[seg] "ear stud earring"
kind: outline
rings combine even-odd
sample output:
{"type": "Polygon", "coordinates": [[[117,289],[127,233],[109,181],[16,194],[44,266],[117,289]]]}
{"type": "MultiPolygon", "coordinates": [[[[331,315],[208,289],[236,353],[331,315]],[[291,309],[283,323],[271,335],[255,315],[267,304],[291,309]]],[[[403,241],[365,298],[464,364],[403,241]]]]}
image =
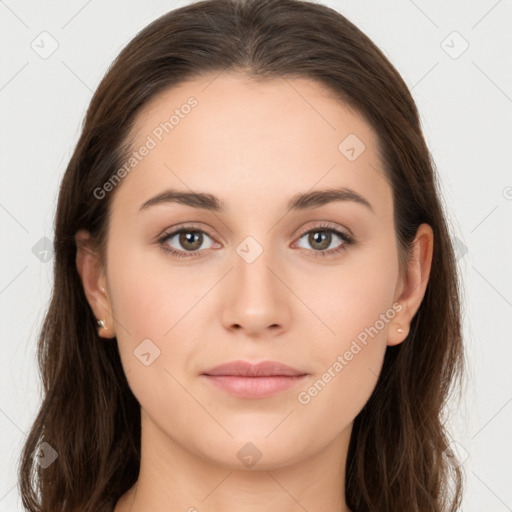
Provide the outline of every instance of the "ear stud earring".
{"type": "Polygon", "coordinates": [[[99,327],[106,328],[106,324],[104,320],[98,320],[97,323],[99,327]]]}
{"type": "Polygon", "coordinates": [[[400,328],[397,328],[397,332],[400,333],[406,332],[403,330],[405,329],[400,328]]]}

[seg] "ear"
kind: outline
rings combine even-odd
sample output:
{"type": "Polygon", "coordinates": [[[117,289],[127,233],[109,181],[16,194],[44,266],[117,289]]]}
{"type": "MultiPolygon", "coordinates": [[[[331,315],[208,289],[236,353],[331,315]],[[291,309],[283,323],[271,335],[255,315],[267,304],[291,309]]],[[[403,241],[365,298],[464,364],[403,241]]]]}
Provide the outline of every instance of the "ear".
{"type": "Polygon", "coordinates": [[[410,325],[414,316],[418,310],[423,299],[429,279],[432,261],[434,237],[432,227],[427,224],[422,224],[418,227],[415,239],[413,242],[412,253],[405,272],[401,277],[397,285],[397,290],[395,301],[400,304],[402,308],[395,318],[389,332],[387,344],[391,346],[396,345],[404,341],[408,334],[410,325]],[[397,329],[401,329],[404,332],[398,332],[397,329]]]}
{"type": "Polygon", "coordinates": [[[111,338],[115,337],[114,325],[110,300],[108,294],[104,269],[101,259],[94,240],[88,231],[84,230],[79,230],[75,235],[75,240],[77,248],[76,264],[78,272],[80,276],[86,297],[97,320],[103,320],[104,324],[103,328],[98,326],[98,333],[100,337],[107,338],[111,338]]]}

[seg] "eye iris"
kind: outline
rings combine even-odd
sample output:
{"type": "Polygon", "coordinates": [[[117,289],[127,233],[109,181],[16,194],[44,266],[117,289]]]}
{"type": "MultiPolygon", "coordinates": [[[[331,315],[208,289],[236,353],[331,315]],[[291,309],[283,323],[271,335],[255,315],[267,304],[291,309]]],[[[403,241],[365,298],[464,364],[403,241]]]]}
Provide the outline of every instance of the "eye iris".
{"type": "Polygon", "coordinates": [[[197,231],[187,231],[181,233],[179,239],[181,246],[188,250],[192,251],[201,247],[202,243],[202,234],[197,231]],[[192,246],[186,246],[191,242],[192,246]],[[195,242],[194,240],[195,237],[195,242]]]}
{"type": "Polygon", "coordinates": [[[310,242],[313,248],[318,241],[320,243],[320,247],[315,247],[320,250],[325,250],[329,247],[331,240],[332,233],[324,231],[314,231],[309,234],[309,244],[310,242]]]}

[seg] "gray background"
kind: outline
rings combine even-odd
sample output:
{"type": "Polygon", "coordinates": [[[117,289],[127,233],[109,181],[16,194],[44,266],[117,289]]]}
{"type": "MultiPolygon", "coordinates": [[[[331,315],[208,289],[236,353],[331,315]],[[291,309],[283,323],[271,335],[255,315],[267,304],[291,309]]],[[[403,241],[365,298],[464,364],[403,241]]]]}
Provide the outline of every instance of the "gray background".
{"type": "MultiPolygon", "coordinates": [[[[421,114],[425,136],[435,159],[452,232],[457,244],[463,288],[465,341],[470,372],[463,404],[450,403],[453,446],[462,455],[467,479],[464,512],[512,511],[511,431],[512,407],[511,363],[512,261],[512,179],[510,149],[512,142],[512,1],[453,2],[408,0],[351,2],[340,0],[324,2],[349,18],[381,48],[409,84],[421,114]]],[[[0,512],[21,510],[15,471],[21,446],[39,405],[40,387],[35,357],[36,339],[48,302],[52,277],[51,239],[58,186],[74,146],[89,100],[111,61],[134,34],[161,14],[190,2],[140,1],[46,1],[0,0],[1,66],[0,70],[1,146],[0,228],[1,238],[0,267],[1,347],[0,370],[0,512]]]]}

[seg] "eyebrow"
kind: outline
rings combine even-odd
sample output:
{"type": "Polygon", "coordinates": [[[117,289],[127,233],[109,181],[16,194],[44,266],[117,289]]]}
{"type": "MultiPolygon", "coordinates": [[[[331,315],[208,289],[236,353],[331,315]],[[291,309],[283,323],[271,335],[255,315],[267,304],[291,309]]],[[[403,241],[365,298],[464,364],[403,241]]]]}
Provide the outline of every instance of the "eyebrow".
{"type": "MultiPolygon", "coordinates": [[[[372,205],[362,196],[353,190],[348,188],[342,187],[343,188],[326,189],[297,194],[292,197],[288,204],[288,210],[303,210],[317,208],[329,203],[336,201],[354,202],[364,206],[374,213],[372,205]]],[[[168,189],[163,192],[149,199],[142,204],[138,211],[142,211],[152,206],[171,203],[177,203],[186,205],[191,207],[219,213],[225,213],[225,203],[217,197],[208,193],[179,191],[175,189],[168,189]]]]}

